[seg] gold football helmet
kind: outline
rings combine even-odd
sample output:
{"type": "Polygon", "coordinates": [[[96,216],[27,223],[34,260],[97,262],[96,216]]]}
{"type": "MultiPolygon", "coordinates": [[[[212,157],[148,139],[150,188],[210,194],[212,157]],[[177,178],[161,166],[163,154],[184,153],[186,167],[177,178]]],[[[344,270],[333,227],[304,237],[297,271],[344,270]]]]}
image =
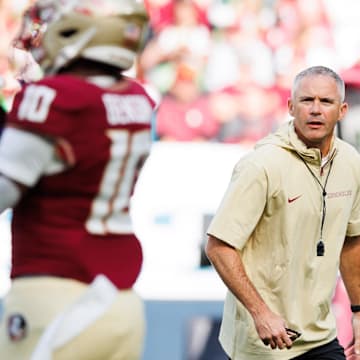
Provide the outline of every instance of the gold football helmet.
{"type": "Polygon", "coordinates": [[[114,66],[123,70],[127,70],[132,66],[136,56],[144,46],[148,24],[148,16],[143,3],[135,0],[37,0],[24,14],[20,32],[15,41],[16,46],[30,51],[43,70],[45,74],[55,73],[77,59],[82,58],[114,66]]]}

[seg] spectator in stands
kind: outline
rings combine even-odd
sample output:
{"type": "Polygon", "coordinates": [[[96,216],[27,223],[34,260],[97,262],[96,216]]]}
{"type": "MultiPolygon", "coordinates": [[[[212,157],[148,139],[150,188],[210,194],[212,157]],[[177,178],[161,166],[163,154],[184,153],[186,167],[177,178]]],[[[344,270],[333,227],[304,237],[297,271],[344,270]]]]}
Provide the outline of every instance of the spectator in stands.
{"type": "Polygon", "coordinates": [[[199,77],[206,63],[210,42],[210,33],[208,27],[201,22],[199,18],[199,13],[194,3],[190,0],[175,0],[173,7],[174,22],[170,25],[164,28],[150,40],[140,57],[140,66],[144,74],[144,80],[153,85],[163,94],[170,89],[178,75],[178,68],[184,66],[188,68],[199,77]]]}
{"type": "Polygon", "coordinates": [[[206,94],[201,93],[196,79],[196,75],[192,69],[183,64],[177,68],[177,76],[174,83],[169,91],[163,97],[158,108],[156,116],[156,131],[157,135],[161,140],[184,141],[210,141],[215,139],[218,133],[220,124],[214,116],[210,104],[210,97],[206,94]]]}

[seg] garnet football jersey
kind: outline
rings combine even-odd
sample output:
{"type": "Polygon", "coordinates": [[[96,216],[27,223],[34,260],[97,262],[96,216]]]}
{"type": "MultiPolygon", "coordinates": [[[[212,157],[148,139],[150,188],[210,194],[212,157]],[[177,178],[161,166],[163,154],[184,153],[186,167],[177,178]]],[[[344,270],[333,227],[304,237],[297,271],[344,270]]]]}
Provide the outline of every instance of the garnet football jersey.
{"type": "Polygon", "coordinates": [[[137,81],[129,79],[124,83],[105,89],[77,77],[68,75],[59,75],[46,78],[36,83],[27,85],[16,97],[7,124],[41,135],[55,143],[57,158],[34,187],[30,188],[13,212],[12,229],[12,277],[41,274],[68,277],[89,283],[99,273],[105,274],[119,289],[132,287],[141,269],[142,253],[138,239],[134,236],[129,215],[129,204],[136,179],[150,148],[150,124],[154,103],[137,81]]]}

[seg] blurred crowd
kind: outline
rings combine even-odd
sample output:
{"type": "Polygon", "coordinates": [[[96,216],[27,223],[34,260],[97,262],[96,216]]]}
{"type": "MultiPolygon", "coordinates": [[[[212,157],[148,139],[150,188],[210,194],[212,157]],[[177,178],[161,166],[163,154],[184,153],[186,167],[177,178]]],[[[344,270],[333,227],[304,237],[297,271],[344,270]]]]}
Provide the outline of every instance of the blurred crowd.
{"type": "Polygon", "coordinates": [[[276,127],[286,116],[286,107],[290,82],[295,72],[311,63],[323,63],[335,57],[330,23],[321,0],[278,0],[274,1],[254,0],[222,0],[218,1],[186,0],[167,1],[163,0],[148,0],[153,31],[149,42],[139,62],[143,81],[155,89],[160,100],[156,120],[156,133],[159,139],[184,141],[203,140],[231,143],[255,141],[276,127]]]}
{"type": "Polygon", "coordinates": [[[11,107],[13,96],[21,89],[21,83],[39,79],[41,76],[41,71],[39,67],[35,62],[30,54],[24,51],[18,49],[13,46],[13,41],[19,29],[21,16],[26,8],[31,4],[31,0],[0,0],[0,27],[1,31],[0,50],[0,105],[2,109],[7,110],[11,107]]]}
{"type": "MultiPolygon", "coordinates": [[[[298,71],[308,66],[321,64],[342,72],[344,66],[339,57],[334,38],[335,25],[328,6],[331,0],[144,0],[151,18],[151,27],[146,47],[139,58],[134,74],[146,87],[158,104],[154,120],[154,138],[158,140],[185,141],[210,141],[228,143],[252,143],[266,134],[287,118],[287,101],[290,91],[290,81],[298,71]]],[[[41,76],[40,71],[29,54],[10,46],[17,29],[19,16],[30,1],[22,0],[1,0],[1,15],[2,37],[0,44],[0,83],[2,97],[7,107],[11,106],[11,98],[23,81],[30,81],[41,76]]]]}

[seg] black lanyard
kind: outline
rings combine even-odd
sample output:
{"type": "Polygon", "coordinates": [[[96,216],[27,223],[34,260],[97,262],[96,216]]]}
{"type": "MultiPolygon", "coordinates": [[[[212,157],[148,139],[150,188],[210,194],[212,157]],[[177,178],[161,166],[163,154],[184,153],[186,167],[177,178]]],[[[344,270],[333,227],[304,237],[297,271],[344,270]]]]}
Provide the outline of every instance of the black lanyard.
{"type": "Polygon", "coordinates": [[[324,186],[322,185],[320,181],[313,172],[309,166],[303,158],[299,155],[298,155],[304,163],[307,168],[313,177],[319,185],[321,187],[322,193],[322,212],[320,230],[320,238],[317,244],[317,256],[324,256],[325,250],[325,245],[323,239],[323,230],[326,214],[326,187],[331,170],[333,164],[333,160],[330,161],[330,167],[327,176],[325,180],[324,186]]]}

